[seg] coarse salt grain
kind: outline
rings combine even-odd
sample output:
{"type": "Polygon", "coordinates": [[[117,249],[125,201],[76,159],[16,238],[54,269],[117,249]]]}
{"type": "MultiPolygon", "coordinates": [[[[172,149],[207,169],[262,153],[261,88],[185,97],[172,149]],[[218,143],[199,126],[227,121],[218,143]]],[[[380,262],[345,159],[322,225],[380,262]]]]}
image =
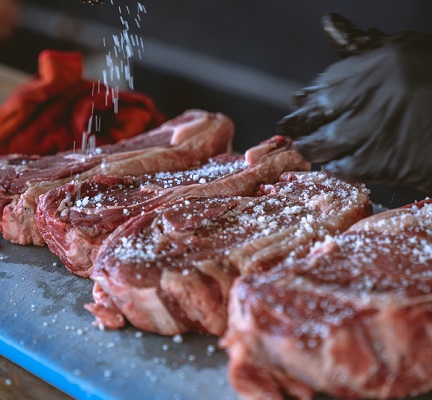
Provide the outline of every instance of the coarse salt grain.
{"type": "Polygon", "coordinates": [[[172,336],[172,341],[177,344],[183,343],[183,336],[179,334],[172,336]]]}

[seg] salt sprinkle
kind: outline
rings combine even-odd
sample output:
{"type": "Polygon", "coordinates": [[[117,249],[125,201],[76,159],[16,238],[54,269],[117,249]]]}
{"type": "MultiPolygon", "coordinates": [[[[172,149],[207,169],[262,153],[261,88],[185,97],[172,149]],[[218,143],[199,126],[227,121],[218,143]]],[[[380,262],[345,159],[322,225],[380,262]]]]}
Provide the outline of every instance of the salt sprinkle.
{"type": "Polygon", "coordinates": [[[183,336],[179,334],[178,334],[174,336],[173,335],[172,340],[173,342],[178,344],[183,343],[183,336]]]}

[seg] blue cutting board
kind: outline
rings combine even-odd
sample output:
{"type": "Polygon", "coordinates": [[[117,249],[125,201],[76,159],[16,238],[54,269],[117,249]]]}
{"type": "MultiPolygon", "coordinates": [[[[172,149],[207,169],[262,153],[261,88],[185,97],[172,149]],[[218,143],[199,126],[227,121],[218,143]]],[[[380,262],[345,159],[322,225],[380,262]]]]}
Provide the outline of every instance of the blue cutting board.
{"type": "MultiPolygon", "coordinates": [[[[181,344],[170,338],[141,332],[131,327],[114,331],[102,331],[92,326],[93,316],[82,308],[84,304],[92,301],[92,281],[72,276],[54,255],[45,247],[11,245],[0,237],[0,354],[26,369],[76,399],[113,400],[235,400],[237,397],[229,384],[227,376],[227,357],[224,351],[217,349],[217,338],[197,335],[183,335],[181,344]]],[[[432,394],[416,397],[415,400],[432,400],[432,394]]],[[[330,400],[327,396],[318,396],[316,400],[330,400]]]]}
{"type": "Polygon", "coordinates": [[[227,380],[227,358],[225,353],[217,348],[217,338],[194,335],[182,335],[182,342],[174,341],[170,338],[140,332],[131,327],[115,331],[102,331],[92,325],[94,317],[83,308],[83,304],[92,301],[92,282],[70,274],[59,261],[47,248],[12,245],[0,238],[0,354],[77,399],[130,400],[152,399],[157,400],[228,400],[236,397],[227,380]]]}

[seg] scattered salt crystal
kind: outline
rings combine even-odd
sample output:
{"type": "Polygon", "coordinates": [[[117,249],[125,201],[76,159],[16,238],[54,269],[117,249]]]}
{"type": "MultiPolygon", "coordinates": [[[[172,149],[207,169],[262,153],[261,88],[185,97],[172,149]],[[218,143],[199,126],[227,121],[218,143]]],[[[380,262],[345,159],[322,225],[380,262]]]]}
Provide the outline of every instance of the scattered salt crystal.
{"type": "Polygon", "coordinates": [[[172,337],[172,341],[175,343],[183,343],[183,336],[179,334],[176,335],[172,337]]]}
{"type": "Polygon", "coordinates": [[[214,345],[208,345],[207,348],[207,355],[211,356],[212,355],[214,354],[216,349],[214,345]]]}
{"type": "Polygon", "coordinates": [[[221,377],[217,379],[217,383],[221,386],[225,385],[226,384],[226,380],[223,378],[221,377]]]}
{"type": "Polygon", "coordinates": [[[7,378],[5,380],[5,384],[7,385],[11,385],[12,383],[11,379],[7,378]]]}
{"type": "Polygon", "coordinates": [[[276,303],[275,308],[276,313],[281,314],[283,314],[284,313],[284,309],[283,305],[279,304],[277,304],[276,303]]]}

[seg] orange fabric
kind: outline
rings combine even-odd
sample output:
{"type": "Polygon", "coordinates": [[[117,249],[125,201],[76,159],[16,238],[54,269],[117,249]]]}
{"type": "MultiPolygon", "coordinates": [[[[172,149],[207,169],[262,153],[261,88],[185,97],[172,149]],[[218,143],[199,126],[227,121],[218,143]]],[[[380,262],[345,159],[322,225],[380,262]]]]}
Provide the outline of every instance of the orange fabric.
{"type": "Polygon", "coordinates": [[[75,146],[80,150],[83,132],[88,131],[89,121],[92,116],[91,133],[95,133],[97,145],[112,143],[121,139],[132,137],[145,131],[155,128],[165,121],[165,118],[155,105],[151,98],[138,92],[122,91],[118,92],[118,102],[117,113],[114,107],[112,90],[107,93],[103,83],[88,81],[82,78],[83,67],[81,54],[74,52],[63,52],[46,50],[39,55],[38,71],[32,79],[18,87],[0,107],[0,154],[16,153],[31,154],[50,154],[60,151],[71,149],[75,146]]]}

